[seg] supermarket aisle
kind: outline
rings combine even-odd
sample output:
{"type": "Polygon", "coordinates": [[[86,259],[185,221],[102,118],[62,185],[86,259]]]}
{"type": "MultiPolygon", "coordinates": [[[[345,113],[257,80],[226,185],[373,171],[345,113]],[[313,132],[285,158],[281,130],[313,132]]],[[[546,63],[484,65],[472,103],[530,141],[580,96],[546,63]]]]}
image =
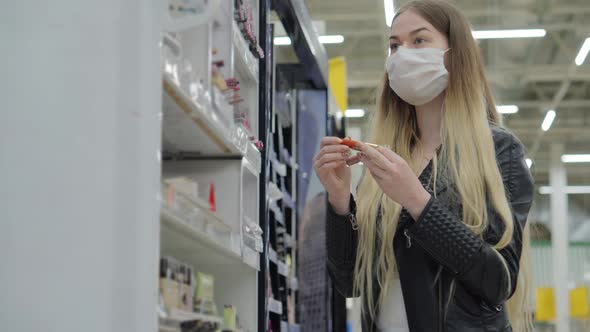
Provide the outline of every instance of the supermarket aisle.
{"type": "MultiPolygon", "coordinates": [[[[335,291],[325,265],[325,224],[326,194],[311,166],[322,136],[331,135],[368,141],[367,122],[374,110],[374,91],[383,75],[391,16],[407,0],[378,2],[376,6],[353,0],[214,0],[36,1],[1,2],[0,36],[5,43],[0,64],[3,119],[0,123],[0,182],[3,186],[0,212],[0,331],[118,332],[128,331],[339,332],[347,322],[358,331],[359,303],[355,302],[345,316],[345,299],[335,291]]],[[[556,326],[564,321],[571,332],[590,331],[590,269],[589,122],[590,91],[588,5],[578,0],[543,1],[537,0],[477,2],[457,0],[472,25],[505,124],[526,146],[525,160],[538,184],[531,216],[534,289],[529,312],[535,315],[537,331],[568,332],[556,326]]],[[[353,192],[365,169],[358,165],[353,171],[353,192]]]]}

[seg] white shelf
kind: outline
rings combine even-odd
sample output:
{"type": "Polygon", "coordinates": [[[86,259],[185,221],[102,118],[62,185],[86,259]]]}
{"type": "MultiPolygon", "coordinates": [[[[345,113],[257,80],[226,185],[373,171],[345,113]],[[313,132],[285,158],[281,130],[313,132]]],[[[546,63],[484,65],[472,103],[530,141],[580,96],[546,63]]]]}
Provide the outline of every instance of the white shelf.
{"type": "Polygon", "coordinates": [[[158,328],[158,331],[161,332],[181,332],[180,328],[178,327],[173,327],[160,324],[158,328]]]}
{"type": "Polygon", "coordinates": [[[283,193],[274,182],[269,182],[269,196],[271,201],[276,201],[274,202],[281,200],[283,197],[283,193]]]}
{"type": "Polygon", "coordinates": [[[277,173],[277,174],[283,177],[287,176],[287,169],[286,165],[275,159],[273,160],[272,161],[273,168],[277,173]]]}
{"type": "Polygon", "coordinates": [[[163,148],[170,152],[196,152],[206,155],[214,156],[235,155],[242,155],[252,166],[252,172],[259,175],[261,168],[261,157],[260,152],[250,140],[246,131],[242,128],[233,124],[228,126],[215,112],[211,104],[204,101],[199,104],[195,103],[173,80],[164,75],[163,86],[164,90],[163,97],[163,148]]]}
{"type": "Polygon", "coordinates": [[[252,142],[247,143],[247,148],[245,156],[246,160],[250,163],[255,171],[255,174],[260,174],[261,170],[261,154],[260,152],[252,142]]]}
{"type": "Polygon", "coordinates": [[[167,320],[171,320],[177,322],[182,322],[196,320],[213,323],[222,324],[222,318],[217,316],[207,315],[199,313],[193,312],[188,312],[176,309],[171,309],[170,314],[167,320]]]}
{"type": "Polygon", "coordinates": [[[235,54],[235,62],[237,70],[244,74],[251,80],[258,83],[259,70],[258,65],[258,60],[251,52],[248,45],[241,32],[235,20],[232,20],[233,24],[233,42],[235,54]]]}
{"type": "Polygon", "coordinates": [[[162,228],[169,232],[163,233],[170,238],[164,239],[173,242],[177,242],[181,240],[174,237],[180,237],[187,238],[194,244],[198,244],[204,246],[213,251],[229,258],[237,259],[241,261],[242,259],[240,252],[233,250],[231,232],[216,232],[206,226],[196,224],[190,221],[189,218],[181,213],[163,205],[161,209],[161,214],[162,228]]]}
{"type": "Polygon", "coordinates": [[[230,231],[222,228],[228,226],[212,225],[199,225],[193,222],[189,221],[189,218],[181,213],[163,205],[161,209],[161,216],[163,233],[166,237],[164,241],[175,246],[182,246],[186,250],[190,250],[196,253],[207,253],[206,257],[210,260],[216,260],[216,256],[222,256],[231,260],[231,264],[235,264],[238,261],[258,271],[260,267],[259,253],[245,246],[236,246],[233,239],[237,238],[231,234],[230,231]]]}
{"type": "Polygon", "coordinates": [[[168,316],[159,318],[159,332],[180,332],[180,324],[187,321],[194,321],[207,322],[211,323],[218,324],[218,328],[222,326],[223,322],[221,317],[192,312],[187,312],[182,310],[176,309],[171,309],[168,316]]]}
{"type": "Polygon", "coordinates": [[[256,251],[246,246],[244,246],[242,250],[242,256],[244,263],[256,270],[259,271],[260,269],[260,254],[256,251]]]}
{"type": "Polygon", "coordinates": [[[197,152],[207,155],[245,155],[250,141],[246,132],[241,128],[232,124],[226,125],[213,109],[212,103],[203,101],[199,105],[170,78],[165,73],[163,83],[163,140],[164,149],[173,152],[197,152]]]}
{"type": "Polygon", "coordinates": [[[273,313],[280,315],[282,314],[282,303],[279,301],[272,298],[269,298],[268,306],[268,310],[273,313]]]}
{"type": "Polygon", "coordinates": [[[268,255],[270,261],[276,264],[278,260],[277,254],[275,250],[271,248],[269,248],[268,255]]]}
{"type": "Polygon", "coordinates": [[[289,273],[289,270],[286,264],[280,261],[277,262],[278,270],[279,274],[284,275],[282,276],[288,277],[289,273]]]}
{"type": "Polygon", "coordinates": [[[284,214],[283,216],[282,212],[278,206],[275,202],[271,202],[269,208],[271,212],[273,212],[275,218],[280,224],[284,225],[285,223],[284,218],[284,214]]]}

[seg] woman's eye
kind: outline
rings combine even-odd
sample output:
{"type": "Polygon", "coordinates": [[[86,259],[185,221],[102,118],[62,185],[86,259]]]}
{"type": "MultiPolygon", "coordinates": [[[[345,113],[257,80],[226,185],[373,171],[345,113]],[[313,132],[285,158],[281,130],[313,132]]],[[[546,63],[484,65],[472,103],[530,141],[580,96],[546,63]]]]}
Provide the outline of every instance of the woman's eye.
{"type": "Polygon", "coordinates": [[[426,40],[422,38],[416,38],[414,43],[417,45],[424,43],[426,40]]]}
{"type": "Polygon", "coordinates": [[[397,43],[392,43],[394,44],[390,44],[390,50],[397,50],[399,46],[399,44],[397,43]]]}

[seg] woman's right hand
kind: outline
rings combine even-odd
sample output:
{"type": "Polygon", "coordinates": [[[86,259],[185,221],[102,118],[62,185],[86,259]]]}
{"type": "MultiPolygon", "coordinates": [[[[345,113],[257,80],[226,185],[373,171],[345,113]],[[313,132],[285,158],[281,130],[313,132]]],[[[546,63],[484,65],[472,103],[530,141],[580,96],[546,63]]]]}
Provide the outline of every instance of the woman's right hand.
{"type": "Polygon", "coordinates": [[[320,151],[314,158],[314,168],[318,176],[320,181],[328,193],[329,201],[336,213],[343,215],[349,213],[351,177],[351,171],[347,164],[355,157],[350,158],[350,148],[345,145],[341,145],[342,140],[337,137],[324,137],[321,141],[320,151]]]}

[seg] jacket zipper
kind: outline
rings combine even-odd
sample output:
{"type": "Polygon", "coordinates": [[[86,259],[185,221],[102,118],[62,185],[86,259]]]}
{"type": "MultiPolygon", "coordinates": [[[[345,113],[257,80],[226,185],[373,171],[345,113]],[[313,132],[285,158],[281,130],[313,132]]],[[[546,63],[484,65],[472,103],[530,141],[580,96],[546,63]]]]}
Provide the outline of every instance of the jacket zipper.
{"type": "Polygon", "coordinates": [[[406,227],[404,230],[404,235],[406,238],[406,248],[410,249],[412,245],[411,241],[411,238],[408,233],[408,229],[406,227]]]}
{"type": "Polygon", "coordinates": [[[438,307],[439,305],[438,312],[439,327],[438,331],[440,332],[443,332],[443,321],[442,298],[442,283],[439,279],[438,284],[438,307]]]}
{"type": "MultiPolygon", "coordinates": [[[[438,332],[443,332],[444,328],[442,304],[442,284],[440,280],[437,281],[438,285],[438,332]]],[[[409,234],[408,228],[405,228],[403,233],[406,238],[406,248],[411,248],[412,244],[412,239],[410,235],[409,234]]],[[[423,249],[428,252],[432,255],[432,253],[428,250],[422,246],[423,249]]],[[[419,240],[418,243],[420,243],[419,240]]]]}

